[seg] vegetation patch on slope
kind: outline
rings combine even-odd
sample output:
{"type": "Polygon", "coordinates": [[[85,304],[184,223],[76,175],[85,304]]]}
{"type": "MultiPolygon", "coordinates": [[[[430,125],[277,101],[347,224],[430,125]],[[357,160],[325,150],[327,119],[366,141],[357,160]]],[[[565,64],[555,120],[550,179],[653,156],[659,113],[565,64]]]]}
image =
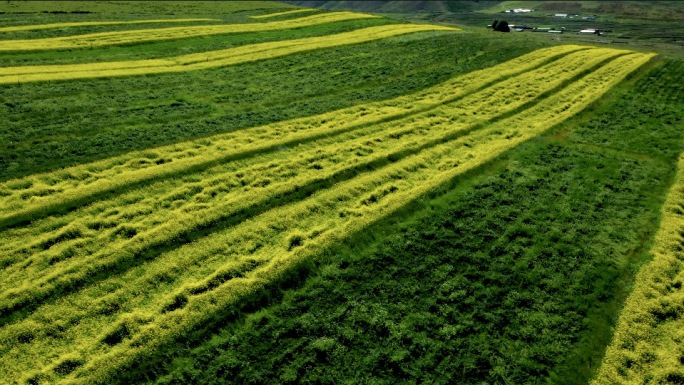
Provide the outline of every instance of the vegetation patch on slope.
{"type": "MultiPolygon", "coordinates": [[[[207,383],[218,382],[289,383],[338,381],[388,383],[586,383],[594,375],[637,267],[646,260],[664,198],[682,150],[681,61],[652,62],[653,54],[602,47],[555,45],[519,36],[467,31],[367,36],[366,31],[397,31],[407,26],[380,17],[348,20],[280,30],[205,36],[79,50],[0,55],[16,71],[29,68],[67,77],[58,81],[0,85],[0,113],[9,118],[0,128],[0,330],[0,377],[20,383],[207,383]],[[115,57],[173,66],[158,57],[171,57],[204,70],[149,74],[128,78],[74,79],[68,71],[89,62],[111,67],[115,57]],[[330,36],[349,35],[353,30],[365,34],[351,44],[327,45],[330,36]],[[255,56],[254,47],[269,47],[256,62],[240,62],[255,56]]],[[[269,5],[263,9],[245,8],[220,18],[245,27],[309,18],[269,5]]],[[[67,36],[71,28],[130,33],[128,23],[32,31],[67,36]]],[[[74,14],[27,14],[28,25],[74,22],[74,14]]],[[[655,374],[670,382],[678,380],[673,354],[663,354],[668,369],[655,374]]],[[[651,363],[645,360],[611,373],[627,378],[651,363]]],[[[205,17],[217,4],[193,3],[197,10],[179,15],[205,17]]],[[[169,11],[186,3],[146,3],[169,11]]]]}

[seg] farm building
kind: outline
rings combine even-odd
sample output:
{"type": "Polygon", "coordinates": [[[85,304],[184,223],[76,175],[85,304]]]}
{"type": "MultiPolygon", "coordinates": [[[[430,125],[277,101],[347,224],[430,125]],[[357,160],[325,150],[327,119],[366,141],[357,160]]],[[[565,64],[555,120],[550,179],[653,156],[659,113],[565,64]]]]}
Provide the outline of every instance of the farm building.
{"type": "Polygon", "coordinates": [[[528,13],[534,11],[530,9],[513,9],[511,10],[506,10],[505,13],[528,13]]]}
{"type": "Polygon", "coordinates": [[[604,34],[599,31],[601,30],[595,29],[584,29],[579,31],[580,34],[591,34],[602,35],[604,34]]]}

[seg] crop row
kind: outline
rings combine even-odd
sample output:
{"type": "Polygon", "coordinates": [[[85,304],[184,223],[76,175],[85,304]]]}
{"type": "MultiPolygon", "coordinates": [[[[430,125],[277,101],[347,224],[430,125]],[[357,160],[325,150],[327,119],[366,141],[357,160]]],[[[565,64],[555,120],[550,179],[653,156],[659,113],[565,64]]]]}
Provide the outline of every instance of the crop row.
{"type": "Polygon", "coordinates": [[[379,168],[321,190],[302,200],[274,208],[255,217],[163,254],[149,262],[43,306],[22,320],[0,329],[1,374],[11,378],[34,369],[28,376],[56,380],[67,376],[75,381],[101,383],[108,382],[117,371],[208,322],[217,314],[286,273],[294,266],[375,221],[402,207],[408,202],[444,184],[456,176],[481,165],[580,111],[640,65],[650,59],[650,55],[632,54],[618,57],[583,77],[578,77],[535,105],[449,141],[438,144],[379,168]]]}
{"type": "Polygon", "coordinates": [[[142,182],[166,177],[191,170],[197,170],[251,154],[333,135],[419,112],[459,98],[500,79],[529,70],[568,53],[582,49],[578,46],[560,46],[536,51],[488,69],[476,71],[452,79],[417,93],[385,101],[356,106],[309,117],[252,128],[150,150],[133,152],[124,155],[48,173],[7,181],[0,184],[0,227],[38,218],[60,209],[78,206],[89,202],[99,195],[142,182]]]}
{"type": "Polygon", "coordinates": [[[622,50],[598,50],[578,51],[565,58],[511,78],[452,103],[406,118],[364,128],[337,137],[300,146],[290,151],[263,155],[247,162],[232,163],[209,171],[200,178],[193,174],[190,179],[201,179],[194,183],[187,181],[171,189],[157,185],[88,207],[91,214],[74,212],[68,226],[50,231],[43,231],[65,221],[64,217],[42,223],[32,232],[23,229],[16,239],[32,239],[33,245],[26,248],[24,243],[17,242],[18,249],[2,248],[12,259],[4,259],[5,268],[0,283],[3,293],[0,297],[0,314],[23,303],[34,302],[65,286],[80,282],[97,272],[107,270],[150,249],[241,212],[245,212],[269,199],[339,175],[369,168],[371,164],[386,161],[431,145],[517,109],[559,86],[567,79],[576,76],[609,58],[623,53],[622,50]],[[523,87],[525,91],[502,98],[498,91],[502,88],[523,87]],[[121,209],[132,205],[133,210],[121,209]]]}
{"type": "Polygon", "coordinates": [[[5,67],[0,70],[0,84],[34,82],[39,81],[64,80],[171,73],[220,67],[261,60],[312,50],[366,42],[411,33],[433,31],[455,31],[455,28],[431,25],[402,24],[371,27],[348,32],[331,35],[247,45],[234,48],[178,56],[173,58],[112,62],[106,62],[64,65],[5,67]]]}
{"type": "Polygon", "coordinates": [[[152,19],[144,20],[122,21],[101,21],[79,22],[72,22],[56,23],[32,25],[25,25],[6,27],[0,27],[0,33],[8,32],[29,31],[52,29],[56,29],[76,27],[94,26],[117,25],[142,24],[167,23],[185,23],[211,21],[220,21],[220,19],[202,18],[185,18],[183,19],[152,19]]]}
{"type": "Polygon", "coordinates": [[[379,16],[350,12],[329,12],[299,18],[261,23],[212,25],[177,27],[124,31],[104,32],[80,35],[34,39],[0,40],[0,51],[25,51],[63,49],[77,49],[166,40],[172,40],[192,37],[225,34],[268,31],[306,27],[336,22],[371,18],[375,18],[379,16]]]}
{"type": "Polygon", "coordinates": [[[642,384],[646,383],[663,384],[675,384],[684,382],[684,352],[681,347],[684,336],[684,292],[681,285],[684,280],[684,156],[680,156],[675,180],[662,209],[661,224],[650,252],[654,259],[642,266],[636,276],[634,287],[623,308],[611,343],[608,347],[599,372],[592,384],[598,385],[609,384],[642,384]]]}

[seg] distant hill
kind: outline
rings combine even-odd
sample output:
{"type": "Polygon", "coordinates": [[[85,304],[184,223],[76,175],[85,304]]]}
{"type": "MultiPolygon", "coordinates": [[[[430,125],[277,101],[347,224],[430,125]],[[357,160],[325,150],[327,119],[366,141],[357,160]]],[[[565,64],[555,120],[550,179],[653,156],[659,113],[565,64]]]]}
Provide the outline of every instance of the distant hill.
{"type": "Polygon", "coordinates": [[[340,10],[340,9],[364,12],[395,13],[405,13],[421,11],[442,12],[475,11],[494,7],[502,1],[476,0],[455,0],[423,1],[361,1],[345,0],[337,1],[315,0],[311,1],[299,0],[293,1],[285,1],[286,3],[303,6],[340,10]]]}

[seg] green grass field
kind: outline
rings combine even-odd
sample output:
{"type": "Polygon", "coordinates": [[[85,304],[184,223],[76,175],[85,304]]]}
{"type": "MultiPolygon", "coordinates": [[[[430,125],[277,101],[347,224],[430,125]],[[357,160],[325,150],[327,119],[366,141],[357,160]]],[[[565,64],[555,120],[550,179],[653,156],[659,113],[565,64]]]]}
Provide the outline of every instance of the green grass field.
{"type": "Polygon", "coordinates": [[[684,148],[684,62],[676,55],[612,46],[579,45],[470,28],[420,24],[357,13],[304,9],[277,2],[9,2],[0,5],[4,23],[0,28],[0,379],[7,384],[219,384],[223,383],[548,384],[679,383],[682,379],[681,233],[682,152],[684,148]]]}

